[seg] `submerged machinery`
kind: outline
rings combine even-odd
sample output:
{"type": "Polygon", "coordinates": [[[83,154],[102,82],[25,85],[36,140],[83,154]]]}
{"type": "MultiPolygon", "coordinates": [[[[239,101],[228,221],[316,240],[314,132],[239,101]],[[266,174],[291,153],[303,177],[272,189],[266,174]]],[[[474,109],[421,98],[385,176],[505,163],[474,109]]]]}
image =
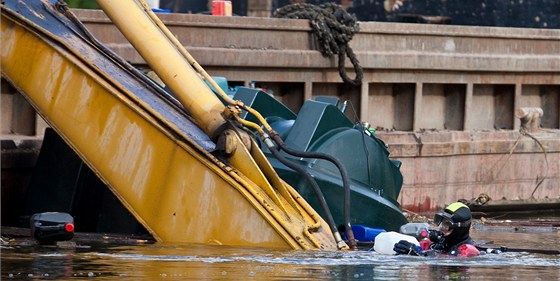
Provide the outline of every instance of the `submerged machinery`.
{"type": "MultiPolygon", "coordinates": [[[[389,159],[385,145],[361,125],[350,122],[334,101],[308,101],[297,116],[265,93],[247,89],[238,90],[233,100],[229,98],[184,49],[142,1],[98,1],[105,12],[168,87],[168,93],[94,38],[61,1],[13,1],[2,3],[2,75],[24,96],[55,132],[61,146],[69,148],[69,158],[60,158],[51,151],[42,151],[40,155],[50,155],[58,165],[73,157],[75,165],[62,168],[76,171],[73,178],[50,184],[38,180],[28,190],[26,207],[22,217],[45,211],[68,212],[75,216],[76,231],[80,231],[81,223],[90,220],[91,230],[99,230],[101,214],[114,213],[103,210],[119,204],[127,213],[158,241],[305,249],[348,249],[347,244],[342,240],[341,231],[346,231],[350,246],[354,245],[351,224],[357,223],[394,230],[406,222],[396,202],[402,182],[398,162],[389,159]],[[44,201],[46,195],[63,200],[44,201]],[[109,198],[97,195],[107,189],[109,198]],[[93,175],[95,179],[91,185],[86,179],[93,175]],[[204,82],[210,83],[219,97],[204,82]]],[[[42,172],[45,178],[56,176],[56,172],[42,172]]],[[[42,167],[54,167],[48,161],[42,167]]]]}
{"type": "MultiPolygon", "coordinates": [[[[336,165],[323,158],[325,154],[337,159],[347,172],[351,191],[350,204],[351,223],[397,231],[406,221],[399,207],[397,200],[402,184],[399,160],[390,160],[387,145],[374,136],[374,130],[370,130],[366,124],[354,124],[344,113],[346,104],[335,98],[323,96],[313,100],[307,100],[297,115],[269,94],[259,89],[240,87],[233,93],[233,98],[241,101],[260,112],[283,141],[285,147],[290,153],[283,150],[279,152],[312,175],[321,188],[335,220],[341,225],[344,221],[343,182],[341,174],[336,165]]],[[[296,189],[315,209],[321,212],[320,202],[316,197],[313,190],[300,175],[297,171],[279,161],[265,145],[261,145],[268,159],[280,176],[296,189]]],[[[250,114],[245,112],[241,115],[247,120],[256,121],[250,114]]]]}

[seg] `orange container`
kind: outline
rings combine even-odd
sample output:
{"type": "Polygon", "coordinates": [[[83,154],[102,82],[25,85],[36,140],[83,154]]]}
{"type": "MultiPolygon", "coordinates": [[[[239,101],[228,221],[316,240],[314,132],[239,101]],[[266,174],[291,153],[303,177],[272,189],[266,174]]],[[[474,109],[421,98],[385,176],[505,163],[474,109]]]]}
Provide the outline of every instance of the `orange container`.
{"type": "Polygon", "coordinates": [[[231,16],[232,14],[232,8],[231,1],[218,1],[214,0],[213,2],[212,0],[212,15],[219,16],[231,16]]]}

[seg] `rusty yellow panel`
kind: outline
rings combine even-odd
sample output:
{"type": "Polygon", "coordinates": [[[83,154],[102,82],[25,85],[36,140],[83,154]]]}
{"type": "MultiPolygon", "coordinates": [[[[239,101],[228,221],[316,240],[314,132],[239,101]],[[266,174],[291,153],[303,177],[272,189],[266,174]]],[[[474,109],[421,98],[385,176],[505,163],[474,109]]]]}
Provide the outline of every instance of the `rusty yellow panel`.
{"type": "Polygon", "coordinates": [[[179,138],[173,136],[167,123],[161,120],[135,97],[108,77],[102,75],[79,54],[70,54],[59,44],[50,44],[45,35],[24,27],[3,13],[1,26],[3,42],[1,57],[2,74],[28,98],[30,102],[47,121],[100,177],[131,212],[159,241],[201,243],[303,249],[337,249],[326,225],[304,201],[293,209],[282,197],[282,203],[289,207],[287,213],[281,211],[260,188],[242,175],[238,175],[231,169],[185,137],[179,138]]]}
{"type": "Polygon", "coordinates": [[[106,91],[115,91],[106,85],[100,85],[92,73],[84,74],[79,62],[64,58],[26,33],[13,43],[13,47],[2,53],[2,67],[15,85],[28,95],[32,102],[53,126],[82,156],[103,179],[115,190],[118,197],[132,209],[138,219],[144,223],[157,239],[161,241],[215,243],[234,245],[260,245],[270,247],[290,247],[286,242],[244,196],[207,166],[219,169],[211,163],[201,163],[202,157],[195,158],[164,134],[131,108],[129,104],[106,91]]]}

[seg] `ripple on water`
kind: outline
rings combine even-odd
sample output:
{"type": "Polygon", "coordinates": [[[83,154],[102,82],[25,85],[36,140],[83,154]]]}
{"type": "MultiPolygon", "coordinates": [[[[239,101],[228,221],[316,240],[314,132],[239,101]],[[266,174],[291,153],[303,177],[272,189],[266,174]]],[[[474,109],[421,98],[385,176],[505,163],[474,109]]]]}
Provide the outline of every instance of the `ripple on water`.
{"type": "MultiPolygon", "coordinates": [[[[158,243],[150,245],[94,245],[84,248],[68,249],[21,247],[2,248],[2,279],[34,278],[39,279],[60,279],[77,277],[103,279],[103,278],[128,277],[134,280],[172,279],[221,280],[389,280],[416,280],[420,279],[445,280],[462,280],[483,278],[487,280],[560,280],[560,256],[553,256],[538,254],[509,252],[498,254],[488,254],[470,258],[442,257],[431,258],[407,256],[389,256],[370,251],[344,252],[294,251],[216,246],[184,245],[158,243]]],[[[544,248],[560,244],[554,235],[535,234],[532,238],[537,244],[529,246],[544,248]]],[[[509,245],[508,241],[501,242],[494,237],[495,245],[509,245]]],[[[511,241],[520,241],[521,236],[513,236],[511,241]]]]}

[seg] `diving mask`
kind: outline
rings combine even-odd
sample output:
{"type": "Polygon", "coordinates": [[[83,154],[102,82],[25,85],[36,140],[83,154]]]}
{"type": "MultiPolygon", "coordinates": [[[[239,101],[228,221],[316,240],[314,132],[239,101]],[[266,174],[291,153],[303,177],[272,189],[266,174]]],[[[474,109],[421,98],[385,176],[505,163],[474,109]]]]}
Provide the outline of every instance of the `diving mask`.
{"type": "Polygon", "coordinates": [[[466,227],[470,226],[471,222],[471,219],[461,222],[454,222],[453,219],[453,215],[445,212],[439,212],[441,213],[437,213],[434,217],[434,223],[443,231],[448,231],[457,228],[462,227],[466,227]]]}

